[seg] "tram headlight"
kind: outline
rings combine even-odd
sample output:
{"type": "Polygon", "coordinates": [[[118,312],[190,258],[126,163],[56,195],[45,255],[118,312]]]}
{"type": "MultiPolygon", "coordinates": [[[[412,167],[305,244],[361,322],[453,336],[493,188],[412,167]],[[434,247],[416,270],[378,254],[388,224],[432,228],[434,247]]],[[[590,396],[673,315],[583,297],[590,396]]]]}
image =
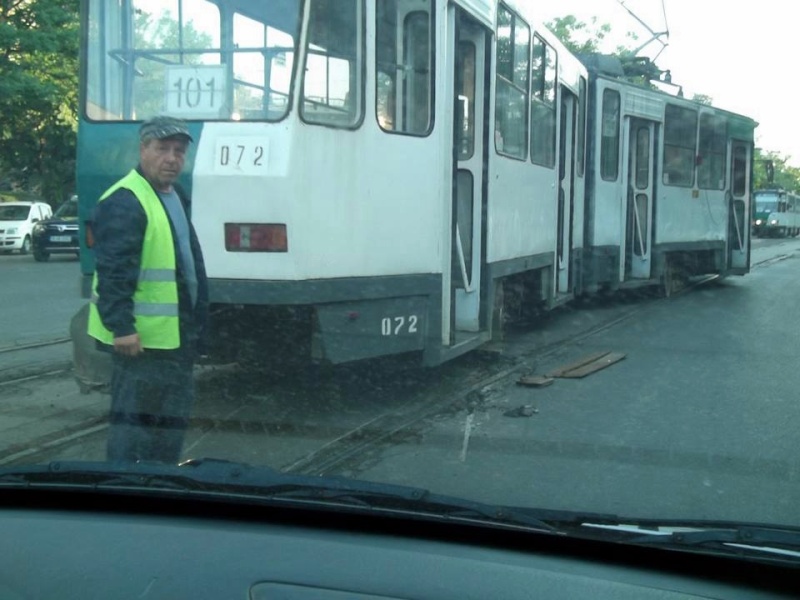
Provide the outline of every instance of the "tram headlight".
{"type": "Polygon", "coordinates": [[[778,221],[776,220],[772,220],[770,223],[773,225],[777,225],[778,223],[778,221]]]}
{"type": "Polygon", "coordinates": [[[763,221],[761,219],[757,219],[755,222],[756,225],[762,225],[763,221]]]}

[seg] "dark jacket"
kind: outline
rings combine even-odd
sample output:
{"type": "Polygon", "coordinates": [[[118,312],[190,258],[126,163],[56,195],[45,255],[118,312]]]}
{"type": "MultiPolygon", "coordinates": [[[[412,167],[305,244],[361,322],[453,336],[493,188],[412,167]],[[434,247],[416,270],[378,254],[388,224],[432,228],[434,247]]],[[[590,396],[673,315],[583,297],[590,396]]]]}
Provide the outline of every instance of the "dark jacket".
{"type": "MultiPolygon", "coordinates": [[[[119,189],[96,205],[91,222],[98,279],[98,295],[97,308],[103,324],[117,337],[134,334],[133,297],[139,277],[142,247],[147,223],[147,216],[141,204],[132,192],[126,189],[119,189]]],[[[176,259],[176,273],[179,301],[179,316],[181,347],[179,353],[192,357],[206,353],[206,341],[208,310],[208,285],[201,248],[194,228],[188,217],[190,213],[190,200],[183,190],[175,186],[189,221],[191,247],[194,256],[198,285],[196,306],[192,308],[189,290],[186,284],[177,237],[168,212],[165,208],[172,230],[176,259]]],[[[151,350],[147,352],[167,353],[176,351],[161,351],[151,350]]],[[[98,342],[102,349],[109,349],[106,345],[98,342]]]]}

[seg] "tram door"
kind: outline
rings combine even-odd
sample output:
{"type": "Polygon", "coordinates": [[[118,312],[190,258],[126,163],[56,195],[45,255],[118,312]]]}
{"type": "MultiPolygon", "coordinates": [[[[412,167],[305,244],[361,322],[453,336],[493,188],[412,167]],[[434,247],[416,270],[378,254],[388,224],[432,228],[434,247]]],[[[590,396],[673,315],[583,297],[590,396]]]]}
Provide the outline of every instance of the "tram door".
{"type": "Polygon", "coordinates": [[[573,244],[573,220],[575,197],[575,182],[576,150],[575,135],[578,103],[577,98],[562,86],[561,96],[559,175],[557,253],[557,277],[556,288],[559,295],[572,292],[572,284],[571,251],[573,244]]]}
{"type": "Polygon", "coordinates": [[[729,252],[728,267],[735,274],[745,274],[749,269],[750,240],[751,174],[750,170],[751,158],[751,145],[746,142],[733,140],[731,151],[731,175],[729,179],[731,187],[728,194],[730,204],[729,209],[729,237],[728,244],[729,252]]]}
{"type": "Polygon", "coordinates": [[[625,259],[626,279],[647,279],[651,278],[653,217],[654,201],[654,174],[655,122],[632,118],[629,123],[628,148],[628,183],[626,245],[625,259]]]}
{"type": "Polygon", "coordinates": [[[485,210],[483,188],[484,138],[486,87],[485,81],[486,33],[479,25],[459,10],[455,9],[455,53],[454,190],[452,217],[452,259],[451,274],[454,306],[454,342],[456,332],[476,332],[480,330],[483,224],[485,210]]]}

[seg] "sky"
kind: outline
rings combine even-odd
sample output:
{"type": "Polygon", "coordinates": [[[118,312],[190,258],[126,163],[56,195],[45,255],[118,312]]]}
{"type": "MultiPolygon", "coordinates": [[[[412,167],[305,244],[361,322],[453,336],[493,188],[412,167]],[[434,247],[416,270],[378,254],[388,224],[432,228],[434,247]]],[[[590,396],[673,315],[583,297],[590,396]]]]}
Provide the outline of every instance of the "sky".
{"type": "MultiPolygon", "coordinates": [[[[661,70],[670,69],[673,83],[682,85],[687,98],[696,93],[709,95],[716,106],[753,117],[760,124],[756,132],[756,144],[764,150],[777,152],[795,166],[800,168],[800,120],[790,111],[800,103],[795,88],[793,63],[797,55],[797,25],[793,18],[792,3],[781,0],[733,3],[716,0],[662,0],[648,0],[624,0],[624,4],[657,33],[669,29],[668,45],[655,62],[661,70]]],[[[620,43],[631,46],[624,38],[627,32],[637,33],[640,45],[652,35],[630,15],[617,0],[518,0],[520,4],[528,3],[539,21],[571,14],[588,23],[592,17],[611,25],[614,40],[602,50],[613,51],[620,43]]],[[[654,41],[639,54],[652,57],[663,47],[654,41]]]]}

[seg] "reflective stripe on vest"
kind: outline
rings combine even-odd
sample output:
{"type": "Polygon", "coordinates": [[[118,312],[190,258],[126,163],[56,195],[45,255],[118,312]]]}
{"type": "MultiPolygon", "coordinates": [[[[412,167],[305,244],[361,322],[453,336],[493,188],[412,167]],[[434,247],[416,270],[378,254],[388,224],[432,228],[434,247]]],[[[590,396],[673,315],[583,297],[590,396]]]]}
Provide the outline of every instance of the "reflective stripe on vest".
{"type": "MultiPolygon", "coordinates": [[[[136,170],[132,171],[103,194],[99,201],[104,200],[117,190],[123,188],[132,192],[144,209],[147,219],[136,290],[133,297],[135,327],[144,348],[157,349],[177,349],[180,345],[178,293],[176,279],[176,261],[174,243],[169,220],[161,200],[151,186],[136,170]]],[[[90,306],[88,333],[105,344],[113,344],[114,335],[102,324],[97,307],[97,274],[95,273],[93,284],[93,294],[90,306]]]]}
{"type": "MultiPolygon", "coordinates": [[[[134,301],[134,305],[133,314],[136,316],[156,316],[173,317],[179,315],[178,307],[177,304],[163,304],[149,303],[138,301],[134,301]]],[[[91,303],[96,304],[99,298],[96,293],[93,293],[91,299],[91,303]]]]}

